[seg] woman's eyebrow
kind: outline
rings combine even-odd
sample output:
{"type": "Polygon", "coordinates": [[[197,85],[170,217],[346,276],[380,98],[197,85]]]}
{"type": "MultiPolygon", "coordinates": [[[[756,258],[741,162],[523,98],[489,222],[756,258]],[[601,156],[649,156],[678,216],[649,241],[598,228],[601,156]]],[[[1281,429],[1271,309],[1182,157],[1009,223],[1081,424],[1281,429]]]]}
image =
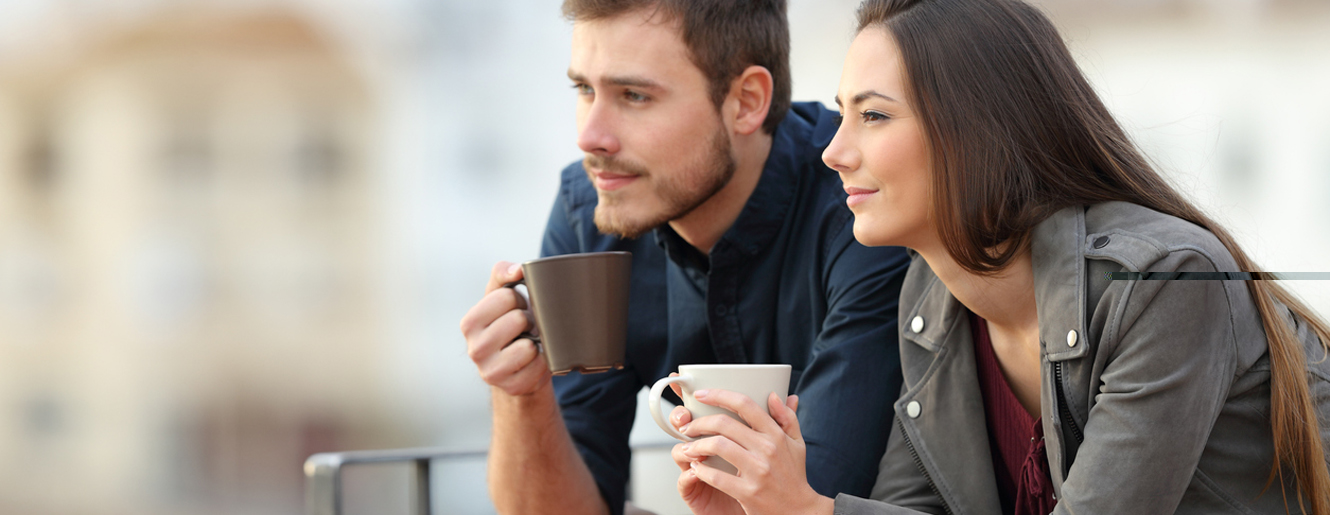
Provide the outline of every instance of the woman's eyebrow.
{"type": "MultiPolygon", "coordinates": [[[[857,94],[850,100],[850,105],[856,105],[872,97],[876,97],[893,102],[899,102],[899,101],[891,97],[872,90],[868,90],[857,94]]],[[[841,99],[838,94],[835,99],[835,101],[838,106],[845,107],[841,99]]]]}

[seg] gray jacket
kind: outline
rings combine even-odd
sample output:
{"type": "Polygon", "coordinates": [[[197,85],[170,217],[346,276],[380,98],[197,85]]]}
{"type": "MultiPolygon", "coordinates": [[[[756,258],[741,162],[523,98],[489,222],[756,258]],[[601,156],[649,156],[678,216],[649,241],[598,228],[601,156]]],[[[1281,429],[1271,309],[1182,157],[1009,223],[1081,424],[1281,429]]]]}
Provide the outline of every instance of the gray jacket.
{"type": "MultiPolygon", "coordinates": [[[[1108,272],[1236,272],[1236,263],[1215,236],[1192,224],[1133,204],[1112,201],[1087,208],[1065,208],[1037,226],[1032,238],[1032,261],[1042,354],[1042,420],[1058,514],[1245,513],[1285,513],[1285,504],[1277,482],[1264,492],[1272,460],[1268,354],[1262,323],[1244,280],[1108,280],[1108,272]]],[[[964,309],[917,254],[905,279],[900,304],[903,392],[895,407],[896,421],[870,501],[842,494],[836,498],[836,514],[903,514],[907,513],[1000,514],[969,323],[964,309]]],[[[1324,418],[1330,414],[1330,365],[1310,327],[1298,321],[1296,327],[1307,351],[1313,398],[1324,418]]],[[[1330,441],[1330,432],[1322,427],[1322,441],[1330,441]]]]}

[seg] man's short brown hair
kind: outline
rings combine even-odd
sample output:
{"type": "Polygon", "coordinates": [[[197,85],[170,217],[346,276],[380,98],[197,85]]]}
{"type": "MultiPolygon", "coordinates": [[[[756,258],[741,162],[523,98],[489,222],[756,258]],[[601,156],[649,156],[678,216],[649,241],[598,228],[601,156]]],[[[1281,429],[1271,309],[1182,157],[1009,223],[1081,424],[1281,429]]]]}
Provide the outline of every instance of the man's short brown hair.
{"type": "Polygon", "coordinates": [[[718,110],[728,94],[731,81],[736,78],[750,65],[763,66],[771,73],[774,87],[769,111],[763,125],[764,132],[773,133],[790,107],[792,89],[789,68],[789,32],[785,0],[564,0],[562,7],[564,16],[575,22],[611,18],[641,9],[654,9],[668,20],[680,22],[682,39],[696,65],[708,79],[711,99],[718,110]]]}

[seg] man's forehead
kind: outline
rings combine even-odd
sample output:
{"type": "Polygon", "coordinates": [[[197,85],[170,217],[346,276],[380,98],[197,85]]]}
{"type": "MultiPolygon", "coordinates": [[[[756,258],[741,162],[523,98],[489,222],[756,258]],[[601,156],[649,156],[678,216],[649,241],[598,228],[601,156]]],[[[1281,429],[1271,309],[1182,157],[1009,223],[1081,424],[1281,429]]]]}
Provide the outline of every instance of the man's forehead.
{"type": "Polygon", "coordinates": [[[675,74],[693,72],[700,73],[690,58],[688,51],[681,38],[677,23],[660,21],[660,13],[650,17],[643,13],[633,12],[609,18],[575,22],[574,26],[569,74],[587,80],[596,80],[609,77],[636,77],[662,81],[675,74]]]}

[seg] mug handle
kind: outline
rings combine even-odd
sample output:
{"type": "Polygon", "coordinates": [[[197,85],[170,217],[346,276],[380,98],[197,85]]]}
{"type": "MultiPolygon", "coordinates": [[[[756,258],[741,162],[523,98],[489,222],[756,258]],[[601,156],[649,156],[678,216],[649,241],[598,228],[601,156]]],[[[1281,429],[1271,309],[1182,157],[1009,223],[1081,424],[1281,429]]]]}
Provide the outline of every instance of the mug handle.
{"type": "Polygon", "coordinates": [[[689,442],[698,440],[696,438],[690,437],[681,433],[666,421],[660,410],[661,396],[665,388],[674,383],[680,383],[691,381],[693,377],[686,375],[677,375],[679,376],[666,377],[659,380],[654,384],[649,394],[648,399],[649,406],[653,419],[661,429],[671,436],[682,441],[689,442]]]}
{"type": "MultiPolygon", "coordinates": [[[[525,338],[532,340],[536,344],[538,349],[542,342],[540,337],[530,331],[525,331],[520,334],[514,340],[525,338]]],[[[525,286],[525,278],[516,281],[504,284],[502,287],[507,288],[514,288],[520,285],[525,286]]],[[[529,298],[527,299],[528,305],[532,302],[529,298]]]]}

